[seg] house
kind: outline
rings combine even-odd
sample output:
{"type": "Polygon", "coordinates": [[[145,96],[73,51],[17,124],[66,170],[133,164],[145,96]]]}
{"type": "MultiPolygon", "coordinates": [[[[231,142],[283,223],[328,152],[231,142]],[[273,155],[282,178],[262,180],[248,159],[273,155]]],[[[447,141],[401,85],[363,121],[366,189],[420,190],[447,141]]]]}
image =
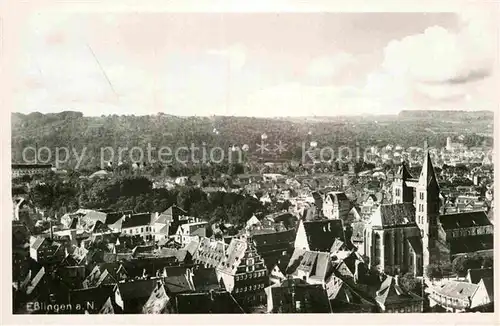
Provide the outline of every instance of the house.
{"type": "Polygon", "coordinates": [[[300,249],[296,249],[290,261],[286,272],[296,278],[300,279],[309,284],[317,284],[324,285],[326,281],[333,271],[333,266],[331,262],[330,254],[328,252],[308,251],[304,251],[300,249]]]}
{"type": "Polygon", "coordinates": [[[145,280],[135,280],[123,282],[118,283],[115,289],[114,294],[114,300],[116,303],[125,314],[134,314],[141,312],[145,303],[147,302],[156,286],[156,279],[147,279],[145,280]]]}
{"type": "Polygon", "coordinates": [[[200,237],[205,237],[206,233],[206,229],[208,225],[208,222],[195,222],[191,223],[188,223],[180,225],[179,226],[175,235],[175,241],[183,246],[187,245],[191,240],[197,239],[200,237]]]}
{"type": "Polygon", "coordinates": [[[282,259],[285,256],[290,255],[293,251],[294,242],[296,234],[294,229],[288,229],[290,230],[276,231],[274,230],[255,232],[248,237],[248,241],[252,242],[258,253],[264,260],[265,265],[268,271],[272,269],[278,260],[282,259]]]}
{"type": "Polygon", "coordinates": [[[335,313],[371,313],[378,312],[378,306],[373,299],[361,294],[352,286],[337,276],[332,274],[326,283],[326,290],[332,311],[335,313]]]}
{"type": "Polygon", "coordinates": [[[37,236],[39,237],[34,237],[30,245],[30,257],[34,260],[41,264],[58,264],[64,259],[65,253],[63,246],[58,242],[55,241],[50,238],[41,237],[37,236]]]}
{"type": "Polygon", "coordinates": [[[370,216],[380,203],[377,198],[375,194],[367,194],[362,202],[361,207],[361,214],[364,216],[370,216]]]}
{"type": "Polygon", "coordinates": [[[121,233],[124,235],[138,235],[143,238],[147,242],[153,240],[153,231],[151,223],[152,215],[149,213],[142,213],[138,214],[134,214],[124,215],[122,218],[121,233]]]}
{"type": "Polygon", "coordinates": [[[263,260],[252,243],[243,239],[232,239],[226,250],[222,260],[217,267],[219,281],[223,283],[226,290],[233,295],[237,302],[245,309],[261,305],[265,302],[264,288],[268,285],[268,272],[263,260]]]}
{"type": "Polygon", "coordinates": [[[267,309],[268,313],[331,313],[332,311],[326,290],[321,285],[315,284],[316,285],[308,284],[300,279],[289,278],[279,284],[275,284],[266,288],[265,291],[267,298],[267,309]]]}
{"type": "MultiPolygon", "coordinates": [[[[222,241],[204,237],[200,239],[199,244],[197,249],[192,256],[193,260],[196,264],[200,264],[206,267],[217,267],[222,261],[225,258],[227,245],[222,241]]],[[[187,247],[190,247],[189,243],[187,247]]]]}
{"type": "Polygon", "coordinates": [[[482,268],[480,269],[469,269],[466,277],[467,281],[474,284],[478,284],[483,278],[490,278],[494,276],[493,269],[494,268],[482,268]]]}
{"type": "Polygon", "coordinates": [[[431,307],[438,305],[440,306],[449,312],[462,312],[482,306],[486,305],[493,302],[493,278],[484,278],[477,284],[466,282],[452,280],[444,283],[439,286],[432,288],[429,297],[431,307]]]}
{"type": "Polygon", "coordinates": [[[160,314],[173,313],[173,309],[171,306],[170,301],[171,299],[166,290],[164,285],[162,284],[161,280],[158,280],[151,294],[142,309],[142,314],[160,314]]]}
{"type": "Polygon", "coordinates": [[[363,255],[365,254],[364,249],[365,251],[364,240],[364,236],[367,223],[363,221],[352,222],[352,234],[350,240],[352,244],[357,250],[359,254],[363,255]]]}
{"type": "Polygon", "coordinates": [[[90,273],[83,282],[83,288],[87,288],[98,287],[103,285],[116,284],[120,281],[128,279],[129,277],[128,273],[123,264],[117,262],[112,263],[102,263],[94,267],[90,273]]]}
{"type": "Polygon", "coordinates": [[[307,221],[308,222],[300,221],[298,227],[294,244],[294,247],[310,251],[330,252],[332,246],[336,239],[338,239],[345,242],[343,224],[342,220],[329,220],[307,221]]]}
{"type": "Polygon", "coordinates": [[[331,219],[340,219],[345,220],[351,208],[351,204],[345,193],[341,192],[329,192],[324,195],[322,209],[323,214],[326,218],[331,219]]]}
{"type": "Polygon", "coordinates": [[[105,305],[106,301],[113,297],[115,285],[102,285],[96,287],[80,289],[71,290],[69,293],[69,303],[72,309],[69,313],[76,314],[95,314],[99,312],[103,307],[105,305]]]}
{"type": "Polygon", "coordinates": [[[379,306],[381,312],[392,313],[421,313],[423,310],[423,298],[411,292],[404,291],[399,285],[398,280],[398,276],[393,277],[391,276],[386,276],[375,293],[375,300],[379,306]]]}

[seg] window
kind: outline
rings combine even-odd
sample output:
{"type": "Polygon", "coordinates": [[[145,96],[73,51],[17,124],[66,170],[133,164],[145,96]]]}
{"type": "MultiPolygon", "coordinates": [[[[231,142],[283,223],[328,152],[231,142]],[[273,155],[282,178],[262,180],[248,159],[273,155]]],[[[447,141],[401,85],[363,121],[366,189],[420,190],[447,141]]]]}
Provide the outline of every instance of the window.
{"type": "Polygon", "coordinates": [[[420,192],[419,196],[421,200],[424,200],[424,192],[420,192]]]}
{"type": "Polygon", "coordinates": [[[141,233],[143,233],[144,232],[144,228],[142,226],[141,228],[141,233]]]}

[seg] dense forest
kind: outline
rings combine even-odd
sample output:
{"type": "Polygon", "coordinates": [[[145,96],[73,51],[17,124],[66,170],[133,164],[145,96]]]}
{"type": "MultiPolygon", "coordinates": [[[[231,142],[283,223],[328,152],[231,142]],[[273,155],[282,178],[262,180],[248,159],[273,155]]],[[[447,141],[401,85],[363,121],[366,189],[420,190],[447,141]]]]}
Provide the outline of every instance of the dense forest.
{"type": "MultiPolygon", "coordinates": [[[[142,176],[118,176],[108,179],[101,179],[91,180],[68,176],[63,178],[56,175],[45,175],[40,177],[45,182],[38,182],[34,179],[28,190],[28,199],[32,205],[45,211],[47,216],[60,216],[65,213],[74,211],[79,208],[98,209],[105,209],[115,211],[132,210],[136,212],[161,212],[174,204],[188,212],[192,216],[198,217],[211,223],[222,222],[240,225],[244,223],[254,214],[266,214],[280,209],[271,205],[262,205],[260,201],[254,197],[235,193],[213,192],[209,196],[198,187],[185,186],[167,190],[162,188],[154,189],[151,180],[142,176]]],[[[24,188],[20,180],[14,180],[17,185],[13,189],[13,193],[24,188]]]]}
{"type": "MultiPolygon", "coordinates": [[[[68,111],[50,114],[32,113],[27,115],[18,113],[12,113],[12,161],[17,163],[34,160],[33,151],[27,151],[23,161],[23,149],[30,147],[48,147],[53,161],[57,148],[63,147],[84,155],[79,168],[88,168],[100,165],[101,150],[109,146],[114,149],[138,146],[146,151],[148,145],[157,149],[165,146],[176,148],[193,144],[197,146],[204,144],[209,148],[217,147],[228,149],[234,145],[242,148],[246,143],[250,149],[244,158],[251,160],[264,133],[268,143],[276,143],[281,140],[287,147],[279,155],[280,160],[301,159],[303,145],[315,141],[320,146],[327,146],[335,148],[342,146],[355,146],[366,147],[371,146],[400,145],[404,147],[417,146],[422,147],[425,140],[431,146],[445,146],[447,136],[463,135],[463,142],[468,146],[492,145],[492,139],[493,112],[477,112],[403,111],[399,116],[380,116],[290,119],[280,118],[220,117],[178,117],[160,113],[148,116],[120,115],[112,115],[97,117],[88,117],[79,112],[68,111]]],[[[70,167],[76,167],[77,159],[73,154],[66,164],[70,167]]],[[[48,151],[41,151],[39,158],[45,161],[48,157],[48,151]]],[[[153,157],[159,154],[153,150],[153,157]]]]}

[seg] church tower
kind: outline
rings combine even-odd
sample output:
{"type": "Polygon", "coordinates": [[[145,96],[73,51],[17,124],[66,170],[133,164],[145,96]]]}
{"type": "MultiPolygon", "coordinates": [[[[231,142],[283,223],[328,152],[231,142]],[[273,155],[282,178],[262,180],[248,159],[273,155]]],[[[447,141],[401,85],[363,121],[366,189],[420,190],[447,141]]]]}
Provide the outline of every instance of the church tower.
{"type": "Polygon", "coordinates": [[[393,201],[392,199],[393,204],[404,203],[413,203],[413,188],[407,185],[407,181],[413,178],[408,169],[405,161],[403,161],[402,165],[399,167],[397,172],[394,177],[392,195],[393,201]]]}
{"type": "Polygon", "coordinates": [[[422,239],[423,261],[424,272],[429,264],[432,263],[431,254],[438,239],[438,223],[440,200],[440,191],[435,172],[431,160],[429,152],[426,153],[421,173],[416,188],[416,222],[421,232],[422,239]]]}

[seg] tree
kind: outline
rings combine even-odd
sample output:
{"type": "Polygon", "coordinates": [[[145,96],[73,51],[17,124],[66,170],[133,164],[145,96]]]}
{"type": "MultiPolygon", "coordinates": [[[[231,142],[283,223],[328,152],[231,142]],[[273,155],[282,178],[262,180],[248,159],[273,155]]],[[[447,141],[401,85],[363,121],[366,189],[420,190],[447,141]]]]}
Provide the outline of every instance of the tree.
{"type": "Polygon", "coordinates": [[[452,263],[452,271],[458,276],[462,277],[466,276],[469,269],[477,268],[481,268],[482,264],[482,257],[478,255],[473,255],[469,256],[465,255],[462,255],[455,258],[452,263]]]}
{"type": "Polygon", "coordinates": [[[399,277],[399,283],[402,289],[407,292],[415,292],[416,286],[417,288],[418,281],[413,275],[412,273],[407,273],[399,277]]]}
{"type": "Polygon", "coordinates": [[[435,264],[431,264],[427,266],[426,273],[427,274],[426,276],[431,279],[437,278],[441,278],[443,274],[442,270],[440,266],[435,264]]]}

